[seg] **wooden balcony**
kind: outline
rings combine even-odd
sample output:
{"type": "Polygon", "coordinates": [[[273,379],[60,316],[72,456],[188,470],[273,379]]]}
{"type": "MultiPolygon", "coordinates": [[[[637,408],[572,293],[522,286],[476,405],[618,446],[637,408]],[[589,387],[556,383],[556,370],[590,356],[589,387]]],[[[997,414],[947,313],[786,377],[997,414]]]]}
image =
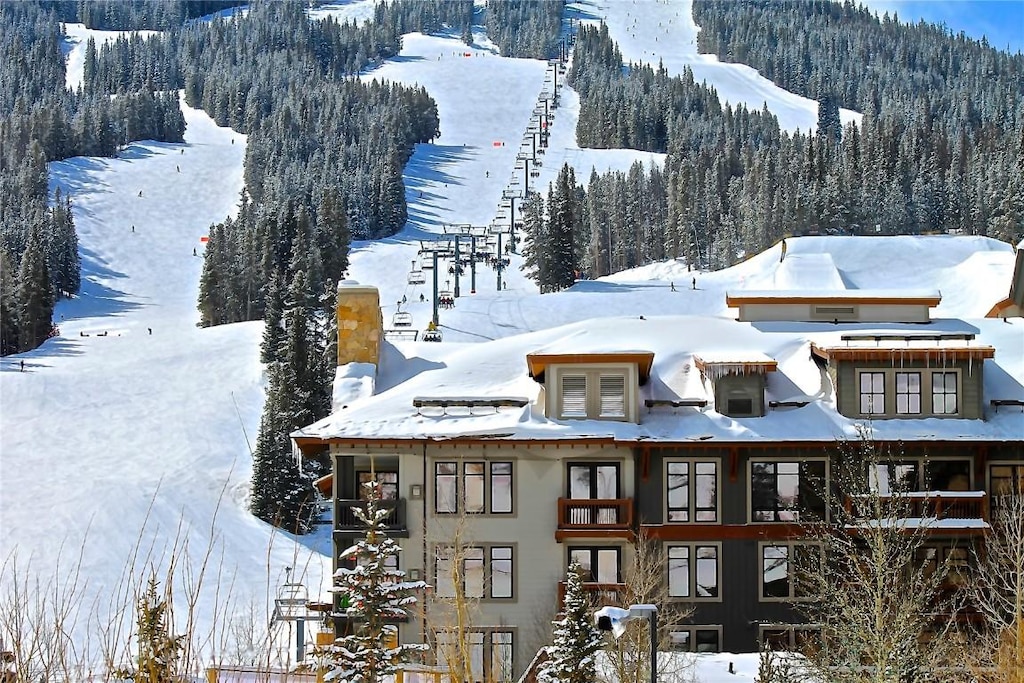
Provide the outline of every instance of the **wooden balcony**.
{"type": "Polygon", "coordinates": [[[633,502],[632,498],[610,499],[580,499],[558,498],[558,524],[555,538],[560,542],[566,538],[602,538],[607,537],[631,539],[634,533],[633,526],[633,502]]]}
{"type": "MultiPolygon", "coordinates": [[[[365,536],[366,526],[353,512],[356,507],[365,512],[366,501],[353,499],[336,499],[334,503],[334,536],[365,536]]],[[[405,498],[380,501],[380,506],[390,511],[384,521],[387,535],[396,538],[408,538],[409,534],[406,521],[405,498]]]]}
{"type": "MultiPolygon", "coordinates": [[[[893,512],[901,518],[909,520],[921,520],[930,533],[972,534],[984,532],[990,515],[988,494],[983,491],[930,491],[926,492],[911,492],[899,494],[899,500],[892,496],[879,496],[882,508],[893,512]]],[[[844,502],[847,513],[866,522],[872,519],[872,498],[868,496],[847,496],[844,502]]]]}
{"type": "MultiPolygon", "coordinates": [[[[584,588],[590,596],[592,604],[596,608],[607,606],[625,607],[624,595],[626,588],[625,583],[610,583],[584,582],[584,588]]],[[[558,603],[561,608],[564,604],[566,581],[560,581],[558,585],[558,603]]]]}

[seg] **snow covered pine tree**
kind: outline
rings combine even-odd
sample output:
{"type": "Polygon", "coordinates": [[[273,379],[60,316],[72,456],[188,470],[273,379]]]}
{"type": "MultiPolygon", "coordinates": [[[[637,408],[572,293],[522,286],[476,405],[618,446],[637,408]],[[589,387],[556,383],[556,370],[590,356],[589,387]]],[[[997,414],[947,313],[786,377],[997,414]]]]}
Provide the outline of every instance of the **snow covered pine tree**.
{"type": "Polygon", "coordinates": [[[572,562],[567,570],[566,587],[562,615],[553,622],[553,643],[546,648],[548,658],[541,664],[538,676],[539,683],[590,683],[595,680],[595,654],[603,645],[601,634],[594,626],[589,597],[584,587],[582,569],[578,563],[572,562]]]}
{"type": "Polygon", "coordinates": [[[380,488],[376,481],[365,482],[367,496],[365,512],[357,507],[352,511],[367,528],[365,538],[341,553],[340,560],[354,563],[353,567],[341,567],[336,571],[334,592],[340,594],[351,626],[348,635],[340,637],[331,645],[325,647],[323,653],[327,670],[325,681],[338,680],[350,683],[380,683],[397,671],[402,663],[410,661],[412,653],[426,650],[428,646],[419,644],[398,644],[397,627],[393,622],[407,616],[409,606],[416,603],[415,592],[429,587],[422,581],[405,581],[405,572],[392,567],[390,562],[401,550],[398,544],[386,534],[386,519],[392,511],[380,505],[380,488]]]}

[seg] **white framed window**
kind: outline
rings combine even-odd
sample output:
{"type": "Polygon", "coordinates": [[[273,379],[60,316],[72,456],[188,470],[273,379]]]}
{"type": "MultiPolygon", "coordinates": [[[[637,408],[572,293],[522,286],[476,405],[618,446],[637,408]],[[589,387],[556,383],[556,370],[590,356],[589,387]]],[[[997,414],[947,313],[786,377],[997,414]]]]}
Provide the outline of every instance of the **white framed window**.
{"type": "Polygon", "coordinates": [[[454,562],[461,562],[462,595],[467,598],[482,599],[514,599],[514,546],[497,544],[482,546],[467,546],[458,548],[448,545],[440,544],[435,547],[435,567],[434,586],[438,596],[450,598],[456,597],[457,593],[454,581],[454,562]]]}
{"type": "Polygon", "coordinates": [[[511,461],[436,461],[434,465],[434,509],[437,514],[455,514],[462,512],[473,514],[513,514],[513,465],[511,461]]]}
{"type": "Polygon", "coordinates": [[[666,464],[665,482],[666,488],[666,523],[717,523],[719,519],[718,491],[719,487],[719,462],[712,460],[668,460],[666,464]]]}
{"type": "Polygon", "coordinates": [[[896,413],[903,415],[916,415],[921,413],[921,372],[896,372],[895,380],[896,413]]]}
{"type": "Polygon", "coordinates": [[[787,602],[813,600],[810,582],[806,577],[808,571],[817,571],[823,559],[821,544],[816,543],[796,542],[764,542],[759,544],[760,555],[759,598],[762,602],[782,601],[787,602]]]}
{"type": "Polygon", "coordinates": [[[666,548],[669,597],[691,601],[721,600],[720,587],[721,568],[720,563],[721,548],[720,544],[672,544],[666,548]]]}
{"type": "Polygon", "coordinates": [[[859,372],[859,397],[860,413],[864,415],[881,414],[885,412],[885,372],[859,372]]]}
{"type": "Polygon", "coordinates": [[[674,628],[670,633],[670,642],[673,650],[689,652],[721,652],[722,626],[718,625],[688,625],[682,627],[674,628]]]}
{"type": "MultiPolygon", "coordinates": [[[[466,642],[470,655],[471,679],[470,683],[510,683],[515,680],[513,667],[514,661],[515,629],[504,627],[472,628],[465,634],[466,642]]],[[[457,634],[450,632],[434,632],[434,640],[438,663],[442,663],[457,645],[457,634]]]]}
{"type": "Polygon", "coordinates": [[[932,372],[932,410],[933,414],[954,415],[959,412],[958,407],[957,393],[958,380],[956,372],[932,372]]]}

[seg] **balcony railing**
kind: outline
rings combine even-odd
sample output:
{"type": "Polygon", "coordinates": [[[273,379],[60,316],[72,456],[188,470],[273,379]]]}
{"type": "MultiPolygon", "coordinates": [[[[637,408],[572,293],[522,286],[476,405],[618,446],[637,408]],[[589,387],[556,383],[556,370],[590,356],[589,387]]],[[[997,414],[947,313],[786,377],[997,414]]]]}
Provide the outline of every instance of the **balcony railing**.
{"type": "MultiPolygon", "coordinates": [[[[882,510],[897,515],[902,518],[928,520],[925,524],[948,529],[981,527],[989,518],[989,499],[985,491],[930,491],[926,492],[908,492],[890,496],[878,496],[882,510]]],[[[875,514],[872,502],[872,496],[846,496],[845,503],[846,511],[857,519],[871,520],[875,514]]]]}
{"type": "MultiPolygon", "coordinates": [[[[595,607],[612,606],[624,607],[625,603],[624,595],[626,588],[625,583],[614,583],[584,582],[583,586],[590,597],[592,603],[595,607]]],[[[560,606],[564,605],[566,582],[561,580],[558,585],[558,600],[560,606]]]]}
{"type": "MultiPolygon", "coordinates": [[[[366,506],[366,501],[354,499],[336,499],[334,507],[335,511],[334,532],[354,532],[360,534],[365,533],[367,525],[357,517],[353,510],[357,508],[365,512],[366,506]]],[[[388,534],[398,537],[404,537],[408,535],[405,510],[405,498],[379,501],[380,508],[388,510],[388,514],[384,520],[385,529],[388,534]]]]}
{"type": "Polygon", "coordinates": [[[632,520],[633,502],[631,498],[615,499],[581,499],[559,498],[558,503],[558,527],[562,530],[628,530],[632,528],[632,520]]]}

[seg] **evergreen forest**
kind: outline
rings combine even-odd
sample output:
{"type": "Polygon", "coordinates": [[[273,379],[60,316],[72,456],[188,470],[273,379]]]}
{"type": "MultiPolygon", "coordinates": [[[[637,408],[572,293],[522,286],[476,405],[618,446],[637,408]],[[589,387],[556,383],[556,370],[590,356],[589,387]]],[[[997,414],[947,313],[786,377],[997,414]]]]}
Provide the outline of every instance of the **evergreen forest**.
{"type": "Polygon", "coordinates": [[[713,89],[695,81],[690,71],[671,77],[661,65],[631,64],[623,70],[621,53],[604,26],[583,27],[578,34],[568,81],[581,97],[577,136],[580,146],[639,149],[667,154],[663,169],[635,166],[626,173],[591,174],[586,189],[565,185],[576,180],[565,170],[546,196],[524,207],[524,223],[543,224],[524,245],[528,269],[544,292],[571,286],[573,273],[596,277],[655,261],[682,257],[697,268],[723,268],[794,234],[910,234],[943,233],[985,235],[1016,244],[1024,237],[1024,55],[998,51],[989,45],[929,24],[902,25],[896,16],[875,17],[865,8],[823,0],[800,2],[694,0],[701,51],[714,52],[724,61],[745,62],[786,88],[820,103],[816,132],[783,132],[770,112],[722,105],[713,89]],[[841,125],[840,107],[862,112],[861,126],[841,125]]]}

